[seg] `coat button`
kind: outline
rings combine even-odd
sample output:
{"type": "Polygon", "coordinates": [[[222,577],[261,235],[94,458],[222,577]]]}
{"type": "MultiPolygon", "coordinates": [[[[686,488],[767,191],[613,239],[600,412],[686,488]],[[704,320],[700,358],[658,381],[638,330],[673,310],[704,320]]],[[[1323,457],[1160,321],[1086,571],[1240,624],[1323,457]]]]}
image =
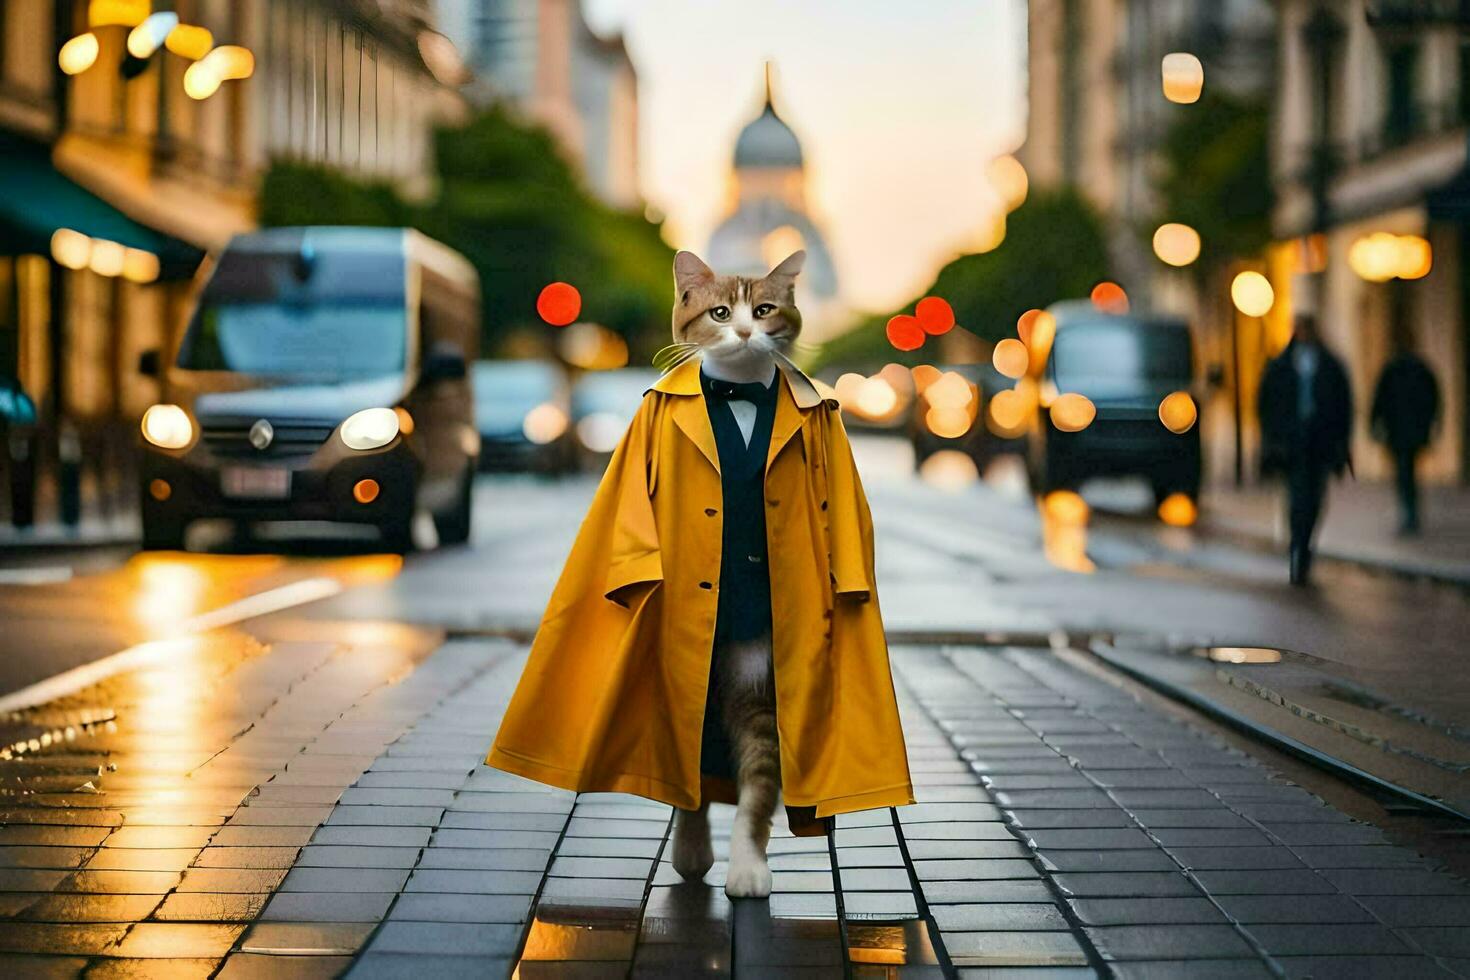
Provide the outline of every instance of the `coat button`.
{"type": "Polygon", "coordinates": [[[717,514],[717,510],[713,508],[705,508],[705,514],[708,516],[714,516],[717,514]]]}
{"type": "Polygon", "coordinates": [[[828,509],[828,502],[824,499],[820,504],[820,509],[824,511],[828,509]]]}
{"type": "Polygon", "coordinates": [[[699,588],[706,590],[710,590],[713,588],[712,583],[707,581],[703,581],[699,583],[699,588]]]}
{"type": "Polygon", "coordinates": [[[768,501],[768,505],[773,508],[779,506],[779,500],[772,499],[768,501]]]}

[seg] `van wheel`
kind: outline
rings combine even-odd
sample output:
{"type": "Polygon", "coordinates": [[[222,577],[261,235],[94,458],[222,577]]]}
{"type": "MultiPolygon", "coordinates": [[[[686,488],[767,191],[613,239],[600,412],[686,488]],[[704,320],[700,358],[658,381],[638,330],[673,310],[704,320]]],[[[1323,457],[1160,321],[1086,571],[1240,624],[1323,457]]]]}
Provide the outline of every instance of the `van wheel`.
{"type": "Polygon", "coordinates": [[[441,546],[463,544],[469,540],[472,524],[473,468],[466,473],[462,481],[455,506],[447,514],[435,517],[435,524],[441,546]]]}
{"type": "Polygon", "coordinates": [[[185,531],[186,525],[182,522],[165,520],[157,518],[150,518],[145,515],[142,521],[142,535],[141,548],[146,551],[158,551],[167,550],[182,551],[185,547],[185,531]]]}

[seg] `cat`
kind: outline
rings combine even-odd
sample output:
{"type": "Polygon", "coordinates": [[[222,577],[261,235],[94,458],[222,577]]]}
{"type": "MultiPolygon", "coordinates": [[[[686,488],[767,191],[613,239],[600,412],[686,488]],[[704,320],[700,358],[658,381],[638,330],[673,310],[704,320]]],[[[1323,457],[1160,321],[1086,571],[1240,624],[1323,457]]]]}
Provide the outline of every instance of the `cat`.
{"type": "MultiPolygon", "coordinates": [[[[790,255],[763,278],[717,275],[693,253],[681,250],[674,259],[676,294],[673,312],[674,363],[699,356],[704,375],[723,382],[769,384],[776,380],[777,367],[800,334],[802,323],[793,290],[806,255],[802,250],[790,255]]],[[[720,644],[713,652],[715,683],[737,789],[737,811],[731,833],[726,892],[732,898],[769,896],[773,882],[766,855],[772,819],[781,791],[780,745],[777,727],[772,645],[768,614],[766,631],[756,637],[720,644]]],[[[679,810],[675,819],[672,864],[685,879],[700,880],[713,864],[707,798],[698,810],[679,810]]],[[[748,447],[757,413],[752,402],[735,400],[728,403],[748,447]]],[[[752,600],[733,588],[721,594],[721,603],[752,600]]],[[[768,591],[755,600],[769,602],[768,591]]]]}

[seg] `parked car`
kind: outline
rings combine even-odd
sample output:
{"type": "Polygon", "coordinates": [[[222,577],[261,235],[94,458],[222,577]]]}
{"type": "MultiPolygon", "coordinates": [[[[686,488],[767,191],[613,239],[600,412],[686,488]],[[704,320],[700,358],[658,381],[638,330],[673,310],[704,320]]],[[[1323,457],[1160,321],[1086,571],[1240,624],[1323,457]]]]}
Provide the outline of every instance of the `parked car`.
{"type": "Polygon", "coordinates": [[[951,420],[931,414],[931,409],[948,404],[944,400],[950,397],[949,382],[936,398],[944,404],[935,406],[926,395],[928,389],[915,396],[909,418],[909,434],[916,470],[931,456],[943,450],[959,451],[969,456],[981,475],[996,458],[1005,455],[1026,455],[1026,438],[997,435],[987,424],[989,401],[996,392],[1014,386],[1014,381],[1001,374],[989,364],[939,366],[940,374],[956,374],[969,384],[971,400],[962,406],[969,423],[963,430],[951,420]]]}
{"type": "Polygon", "coordinates": [[[1092,477],[1136,476],[1148,481],[1157,503],[1178,492],[1197,500],[1201,479],[1201,447],[1196,415],[1193,344],[1187,322],[1173,317],[1137,314],[1114,315],[1102,312],[1086,301],[1058,303],[1049,309],[1057,323],[1041,387],[1051,395],[1081,394],[1095,407],[1095,418],[1079,431],[1062,431],[1047,410],[1039,413],[1030,455],[1033,484],[1042,493],[1057,489],[1074,489],[1092,477]],[[1185,432],[1170,431],[1161,417],[1164,400],[1176,392],[1183,392],[1191,423],[1185,432]]]}
{"type": "Polygon", "coordinates": [[[584,470],[601,473],[641,403],[644,393],[660,378],[660,372],[651,368],[624,368],[615,370],[586,372],[577,380],[572,392],[572,409],[573,427],[579,450],[579,462],[584,470]]]}
{"type": "Polygon", "coordinates": [[[476,425],[480,438],[480,469],[529,470],[546,473],[563,472],[572,466],[575,449],[571,440],[571,410],[569,386],[563,369],[553,361],[529,360],[476,361],[473,368],[476,425]]]}
{"type": "Polygon", "coordinates": [[[167,401],[150,407],[143,417],[142,514],[144,548],[181,548],[188,523],[199,518],[227,518],[238,522],[310,520],[373,525],[391,551],[411,549],[413,516],[423,510],[433,515],[441,543],[464,542],[470,531],[472,486],[478,443],[466,364],[476,351],[480,320],[478,277],[466,259],[439,243],[406,228],[277,228],[235,237],[203,271],[200,295],[177,354],[162,366],[157,351],[144,353],[139,368],[161,374],[167,401]]]}

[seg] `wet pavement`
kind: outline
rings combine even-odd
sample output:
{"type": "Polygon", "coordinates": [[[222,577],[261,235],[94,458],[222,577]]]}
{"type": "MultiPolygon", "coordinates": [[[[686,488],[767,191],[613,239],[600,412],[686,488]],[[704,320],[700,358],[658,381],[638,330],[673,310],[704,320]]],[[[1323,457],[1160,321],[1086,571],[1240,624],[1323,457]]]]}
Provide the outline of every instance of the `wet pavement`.
{"type": "MultiPolygon", "coordinates": [[[[79,574],[59,592],[0,586],[0,606],[32,615],[0,639],[22,655],[0,724],[0,974],[19,976],[997,977],[1470,976],[1470,886],[1444,868],[1441,856],[1353,817],[1384,812],[1357,806],[1199,718],[1161,704],[1084,654],[1049,645],[1047,635],[1122,594],[1124,575],[1101,548],[1098,574],[1072,576],[1049,567],[1035,545],[1035,518],[997,509],[973,528],[958,520],[967,498],[931,495],[870,478],[878,525],[883,597],[918,804],[839,817],[829,838],[793,838],[779,826],[771,847],[775,889],[769,901],[727,901],[721,887],[731,810],[714,811],[716,864],[703,883],[682,882],[665,859],[671,809],[632,797],[558,792],[479,765],[524,662],[525,644],[566,548],[588,485],[486,481],[474,546],[409,559],[227,555],[150,556],[79,574]],[[1082,598],[1058,616],[1059,595],[1082,598]]],[[[1177,629],[1177,579],[1136,577],[1127,617],[1177,629]]],[[[1227,657],[1198,664],[1242,675],[1317,663],[1236,664],[1227,657]]]]}

